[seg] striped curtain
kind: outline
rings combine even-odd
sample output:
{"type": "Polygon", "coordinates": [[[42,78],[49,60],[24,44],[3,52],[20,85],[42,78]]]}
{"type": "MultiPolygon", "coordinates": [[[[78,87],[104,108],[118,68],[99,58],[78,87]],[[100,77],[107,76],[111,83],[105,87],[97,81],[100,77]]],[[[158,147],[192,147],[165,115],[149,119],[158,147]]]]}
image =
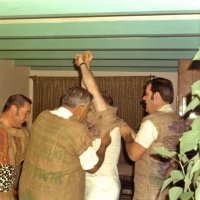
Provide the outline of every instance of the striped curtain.
{"type": "MultiPolygon", "coordinates": [[[[144,114],[144,109],[142,103],[142,98],[144,94],[144,90],[146,83],[152,76],[120,76],[118,77],[96,77],[97,83],[101,92],[111,95],[114,101],[114,105],[118,108],[118,115],[122,118],[136,131],[137,131],[139,127],[144,114]]],[[[37,117],[40,112],[47,109],[52,109],[60,106],[60,99],[63,94],[66,90],[71,87],[80,85],[80,81],[78,77],[45,77],[31,76],[33,83],[33,121],[37,117]]]]}

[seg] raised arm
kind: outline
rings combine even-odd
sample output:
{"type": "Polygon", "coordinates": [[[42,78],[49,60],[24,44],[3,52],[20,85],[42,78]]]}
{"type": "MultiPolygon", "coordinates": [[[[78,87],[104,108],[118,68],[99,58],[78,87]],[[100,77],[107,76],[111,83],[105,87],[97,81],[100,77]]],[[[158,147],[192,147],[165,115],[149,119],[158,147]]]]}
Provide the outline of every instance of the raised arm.
{"type": "Polygon", "coordinates": [[[102,111],[106,110],[107,106],[107,105],[100,93],[100,92],[95,79],[90,69],[90,64],[92,60],[92,54],[90,51],[86,51],[83,55],[79,54],[76,55],[75,58],[76,65],[79,66],[80,70],[81,70],[82,80],[83,84],[88,91],[94,96],[93,100],[93,104],[96,111],[102,111]]]}

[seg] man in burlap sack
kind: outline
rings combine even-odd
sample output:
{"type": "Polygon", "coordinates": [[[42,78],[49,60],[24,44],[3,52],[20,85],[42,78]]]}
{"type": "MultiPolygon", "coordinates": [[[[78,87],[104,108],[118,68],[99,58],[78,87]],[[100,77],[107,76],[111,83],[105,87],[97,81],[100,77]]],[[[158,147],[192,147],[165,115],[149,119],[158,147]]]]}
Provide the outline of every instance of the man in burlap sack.
{"type": "Polygon", "coordinates": [[[93,139],[93,148],[97,151],[101,142],[101,138],[106,134],[110,133],[112,139],[111,143],[107,149],[104,162],[98,171],[94,174],[86,173],[86,179],[85,200],[118,200],[120,191],[120,184],[117,166],[119,158],[121,146],[121,142],[120,127],[124,126],[123,131],[129,134],[131,130],[124,121],[117,116],[117,108],[113,107],[113,105],[109,103],[110,98],[104,94],[103,96],[99,90],[98,86],[92,73],[90,69],[90,65],[92,60],[92,53],[89,51],[87,51],[82,54],[77,54],[75,57],[75,63],[79,68],[81,72],[82,82],[82,86],[86,88],[94,96],[92,103],[93,106],[91,112],[89,112],[87,119],[87,124],[89,128],[91,135],[93,139]]]}
{"type": "Polygon", "coordinates": [[[81,87],[71,87],[62,98],[62,105],[57,109],[49,111],[50,110],[43,111],[34,122],[31,128],[31,135],[29,144],[20,179],[19,190],[19,200],[83,200],[85,187],[85,172],[87,171],[93,173],[97,171],[103,162],[106,150],[111,141],[110,135],[108,134],[102,139],[99,150],[96,153],[91,146],[92,142],[88,129],[83,122],[86,118],[92,99],[92,95],[85,89],[81,87]]]}
{"type": "Polygon", "coordinates": [[[143,99],[146,105],[146,111],[150,114],[143,119],[143,120],[139,130],[135,137],[133,142],[127,141],[125,140],[127,152],[131,160],[135,161],[134,184],[134,200],[163,200],[168,199],[167,195],[168,193],[167,189],[162,193],[160,195],[160,190],[164,181],[172,170],[177,167],[173,160],[169,159],[165,159],[155,153],[154,148],[159,146],[163,146],[170,150],[176,150],[179,138],[185,130],[184,122],[176,112],[174,112],[171,106],[174,96],[173,85],[171,81],[167,79],[158,77],[147,82],[146,90],[143,99]]]}
{"type": "Polygon", "coordinates": [[[24,159],[27,148],[29,137],[29,133],[27,129],[21,126],[28,121],[28,117],[31,111],[31,107],[32,101],[27,97],[21,94],[17,94],[9,97],[2,111],[2,114],[0,118],[0,200],[14,200],[17,195],[17,179],[20,165],[24,159]]]}

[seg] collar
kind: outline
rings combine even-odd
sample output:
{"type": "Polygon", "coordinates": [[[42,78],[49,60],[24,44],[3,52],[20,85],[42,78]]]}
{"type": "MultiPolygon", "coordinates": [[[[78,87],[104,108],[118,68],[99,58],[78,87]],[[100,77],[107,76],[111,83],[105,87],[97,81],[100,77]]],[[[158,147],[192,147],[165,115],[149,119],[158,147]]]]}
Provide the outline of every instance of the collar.
{"type": "Polygon", "coordinates": [[[173,108],[172,108],[171,104],[166,104],[162,106],[158,111],[167,112],[173,112],[173,108]]]}
{"type": "Polygon", "coordinates": [[[50,111],[51,113],[56,115],[65,119],[68,119],[73,115],[67,108],[63,107],[58,107],[60,108],[50,111]]]}

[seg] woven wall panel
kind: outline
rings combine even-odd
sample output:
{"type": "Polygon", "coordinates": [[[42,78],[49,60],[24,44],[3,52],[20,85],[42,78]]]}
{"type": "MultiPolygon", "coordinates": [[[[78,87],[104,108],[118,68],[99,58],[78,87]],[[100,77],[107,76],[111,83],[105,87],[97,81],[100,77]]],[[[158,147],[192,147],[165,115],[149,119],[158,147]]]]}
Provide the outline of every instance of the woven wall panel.
{"type": "MultiPolygon", "coordinates": [[[[95,77],[98,84],[99,88],[101,92],[105,92],[112,96],[114,101],[115,106],[118,107],[118,112],[119,116],[125,120],[134,130],[137,130],[143,117],[144,110],[141,102],[144,92],[144,87],[146,83],[151,77],[149,76],[139,76],[123,77],[95,77]]],[[[40,77],[35,76],[31,77],[34,83],[33,94],[33,121],[40,112],[47,109],[52,109],[60,106],[60,98],[67,89],[74,86],[78,86],[80,84],[80,80],[76,77],[40,77]]]]}

